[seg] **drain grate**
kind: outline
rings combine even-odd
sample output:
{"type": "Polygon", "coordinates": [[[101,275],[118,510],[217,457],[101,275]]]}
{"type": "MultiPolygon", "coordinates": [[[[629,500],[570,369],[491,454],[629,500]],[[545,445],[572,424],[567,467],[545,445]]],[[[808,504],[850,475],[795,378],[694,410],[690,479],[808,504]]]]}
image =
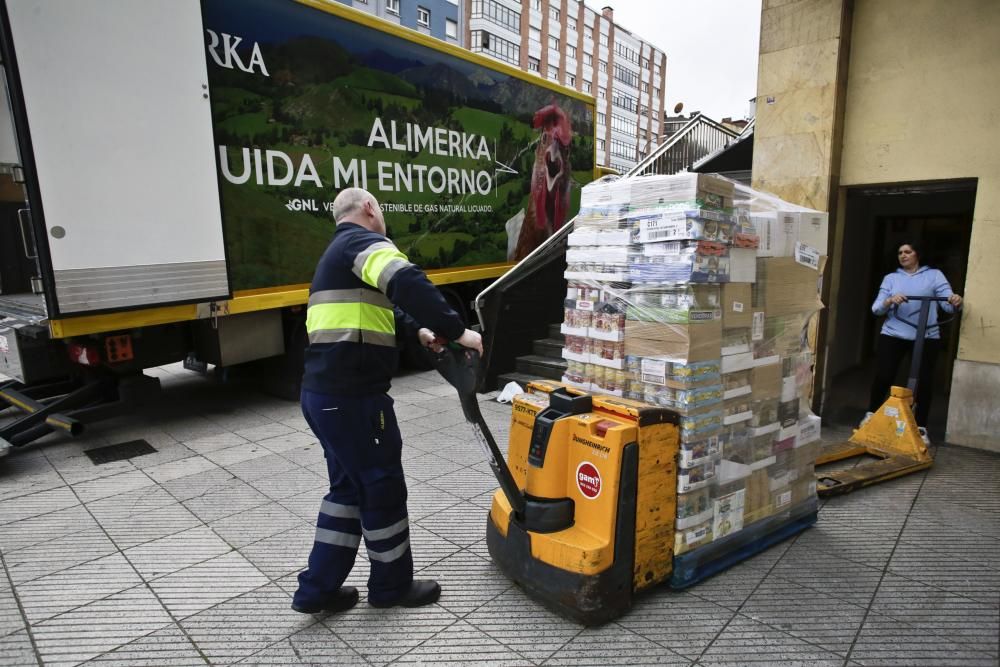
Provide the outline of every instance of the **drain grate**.
{"type": "Polygon", "coordinates": [[[86,450],[85,453],[92,461],[96,465],[125,460],[144,455],[158,451],[145,440],[140,439],[122,443],[86,450]]]}

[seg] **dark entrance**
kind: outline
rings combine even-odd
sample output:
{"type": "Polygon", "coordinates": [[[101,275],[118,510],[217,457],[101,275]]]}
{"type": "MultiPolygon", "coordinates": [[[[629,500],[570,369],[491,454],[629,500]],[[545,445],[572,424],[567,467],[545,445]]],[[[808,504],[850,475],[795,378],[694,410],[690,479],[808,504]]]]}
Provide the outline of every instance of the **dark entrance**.
{"type": "MultiPolygon", "coordinates": [[[[923,246],[925,255],[920,263],[941,269],[956,293],[964,294],[976,188],[976,180],[954,181],[850,188],[847,193],[842,249],[839,256],[840,280],[829,305],[836,312],[828,332],[823,417],[826,422],[837,425],[856,425],[864,415],[874,371],[874,353],[882,322],[870,310],[883,276],[897,268],[896,254],[899,244],[910,240],[923,246]]],[[[935,370],[932,409],[927,426],[933,440],[943,440],[946,423],[952,371],[958,348],[959,324],[957,320],[941,329],[943,345],[935,370]]],[[[909,363],[908,358],[900,368],[896,384],[904,386],[909,363]]]]}

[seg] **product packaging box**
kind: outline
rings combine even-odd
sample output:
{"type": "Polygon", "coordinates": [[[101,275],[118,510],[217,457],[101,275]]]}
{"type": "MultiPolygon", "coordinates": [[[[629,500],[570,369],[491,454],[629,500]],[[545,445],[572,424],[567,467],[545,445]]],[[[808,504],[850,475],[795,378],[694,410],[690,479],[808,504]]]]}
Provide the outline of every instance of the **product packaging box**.
{"type": "MultiPolygon", "coordinates": [[[[819,297],[818,282],[821,273],[812,267],[804,266],[791,257],[778,257],[774,258],[757,258],[757,281],[754,286],[753,304],[755,308],[764,309],[768,318],[809,313],[819,310],[823,307],[819,297]]],[[[825,262],[825,256],[821,261],[821,269],[825,262]]]]}
{"type": "Polygon", "coordinates": [[[672,361],[693,362],[718,360],[721,356],[722,325],[721,320],[713,320],[691,324],[672,324],[626,320],[625,325],[625,354],[644,357],[659,356],[672,361]]]}
{"type": "Polygon", "coordinates": [[[756,282],[757,276],[757,266],[756,264],[757,254],[756,250],[735,247],[730,249],[729,256],[730,261],[729,266],[729,278],[730,282],[736,282],[751,283],[756,282]]]}
{"type": "Polygon", "coordinates": [[[730,282],[722,286],[722,309],[723,327],[727,329],[734,328],[750,328],[752,324],[753,313],[752,304],[752,285],[748,283],[742,283],[730,282]]]}
{"type": "Polygon", "coordinates": [[[780,399],[782,387],[782,367],[780,363],[776,363],[754,367],[751,371],[751,384],[754,400],[773,400],[780,399]]]}

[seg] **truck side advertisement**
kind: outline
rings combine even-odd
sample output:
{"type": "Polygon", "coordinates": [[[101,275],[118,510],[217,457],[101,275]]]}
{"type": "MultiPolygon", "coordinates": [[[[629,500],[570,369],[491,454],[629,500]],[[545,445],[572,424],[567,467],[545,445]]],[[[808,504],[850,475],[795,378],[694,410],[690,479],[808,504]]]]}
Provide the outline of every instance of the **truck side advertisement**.
{"type": "Polygon", "coordinates": [[[295,2],[240,0],[238,12],[228,0],[203,0],[213,121],[221,176],[224,230],[233,291],[309,283],[317,260],[333,235],[332,201],[342,188],[356,186],[370,190],[383,205],[390,238],[414,261],[430,272],[503,265],[520,259],[576,214],[581,187],[594,177],[594,123],[592,103],[566,89],[555,89],[531,75],[516,76],[428,40],[416,40],[341,16],[346,10],[325,11],[295,2]]]}

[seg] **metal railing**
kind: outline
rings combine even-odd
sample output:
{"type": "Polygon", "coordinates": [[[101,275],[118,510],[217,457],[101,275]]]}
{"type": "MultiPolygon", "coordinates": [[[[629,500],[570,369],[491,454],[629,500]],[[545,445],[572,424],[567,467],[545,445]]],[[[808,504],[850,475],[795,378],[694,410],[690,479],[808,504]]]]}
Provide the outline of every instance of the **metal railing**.
{"type": "Polygon", "coordinates": [[[737,139],[738,133],[698,113],[693,116],[687,123],[664,143],[636,165],[627,175],[632,176],[651,174],[674,174],[691,169],[695,162],[708,155],[721,150],[737,139]]]}

